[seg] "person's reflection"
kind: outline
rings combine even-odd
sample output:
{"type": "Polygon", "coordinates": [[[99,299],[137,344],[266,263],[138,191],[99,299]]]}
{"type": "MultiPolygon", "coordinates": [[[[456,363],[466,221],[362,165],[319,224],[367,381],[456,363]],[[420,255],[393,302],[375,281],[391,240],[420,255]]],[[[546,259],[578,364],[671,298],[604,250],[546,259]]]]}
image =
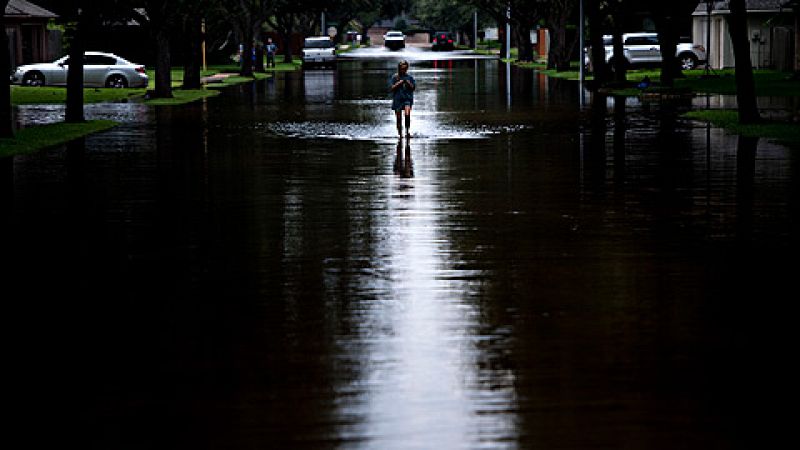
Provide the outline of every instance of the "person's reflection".
{"type": "Polygon", "coordinates": [[[413,171],[413,164],[411,156],[410,139],[405,139],[405,146],[403,146],[403,139],[398,139],[396,150],[396,157],[394,163],[394,173],[404,178],[411,178],[414,176],[413,171]]]}

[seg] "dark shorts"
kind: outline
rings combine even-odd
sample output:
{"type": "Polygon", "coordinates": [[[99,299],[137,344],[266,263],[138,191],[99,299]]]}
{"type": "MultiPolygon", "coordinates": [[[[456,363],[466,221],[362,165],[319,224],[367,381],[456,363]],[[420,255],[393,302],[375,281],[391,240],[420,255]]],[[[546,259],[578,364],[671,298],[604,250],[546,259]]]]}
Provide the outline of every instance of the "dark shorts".
{"type": "Polygon", "coordinates": [[[393,100],[392,106],[392,110],[397,111],[402,111],[407,106],[413,106],[413,100],[409,100],[407,99],[403,100],[395,99],[397,100],[393,100]]]}

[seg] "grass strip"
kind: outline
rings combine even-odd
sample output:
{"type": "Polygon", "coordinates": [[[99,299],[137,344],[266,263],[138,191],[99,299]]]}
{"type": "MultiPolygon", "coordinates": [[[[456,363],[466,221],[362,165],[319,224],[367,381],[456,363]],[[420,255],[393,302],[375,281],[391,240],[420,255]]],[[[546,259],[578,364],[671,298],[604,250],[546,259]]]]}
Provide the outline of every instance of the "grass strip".
{"type": "Polygon", "coordinates": [[[196,89],[186,90],[178,88],[172,90],[173,98],[148,98],[142,102],[148,105],[162,106],[186,104],[192,102],[205,98],[219,95],[219,91],[211,89],[196,89]]]}
{"type": "Polygon", "coordinates": [[[209,88],[221,88],[230,86],[238,84],[242,84],[271,77],[274,75],[266,73],[255,72],[252,77],[241,76],[237,74],[222,78],[220,82],[210,83],[206,86],[209,88]]]}
{"type": "MultiPolygon", "coordinates": [[[[31,104],[62,104],[66,103],[66,87],[26,87],[14,85],[11,88],[11,99],[12,105],[31,104]]],[[[120,89],[98,88],[84,88],[84,104],[107,102],[126,102],[136,97],[143,95],[145,91],[144,89],[138,89],[124,88],[120,89]]]]}
{"type": "Polygon", "coordinates": [[[773,138],[779,141],[789,143],[800,143],[800,128],[795,124],[771,121],[766,121],[756,124],[740,124],[738,121],[738,112],[735,110],[701,110],[684,113],[683,117],[709,122],[716,126],[727,129],[737,134],[744,136],[773,138]]]}
{"type": "Polygon", "coordinates": [[[13,138],[0,138],[0,157],[6,157],[21,154],[28,154],[49,147],[61,144],[87,135],[106,130],[118,125],[118,122],[107,120],[94,120],[81,123],[68,123],[62,122],[20,129],[13,138]]]}

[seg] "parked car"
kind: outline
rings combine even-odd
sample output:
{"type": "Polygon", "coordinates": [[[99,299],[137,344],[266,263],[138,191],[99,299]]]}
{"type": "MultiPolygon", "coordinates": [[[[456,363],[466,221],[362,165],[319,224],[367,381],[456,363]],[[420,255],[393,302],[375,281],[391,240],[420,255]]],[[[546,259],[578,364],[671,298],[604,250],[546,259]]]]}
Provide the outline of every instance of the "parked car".
{"type": "MultiPolygon", "coordinates": [[[[657,33],[640,32],[623,34],[624,57],[629,65],[656,65],[661,63],[662,57],[657,33]]],[[[682,69],[686,70],[695,68],[701,63],[706,63],[706,49],[701,45],[692,43],[691,38],[680,38],[676,50],[676,55],[682,69]]],[[[612,36],[604,35],[605,58],[608,63],[613,56],[612,36]]],[[[586,53],[584,63],[590,68],[590,48],[586,53]]]]}
{"type": "MultiPolygon", "coordinates": [[[[94,52],[84,52],[84,85],[88,87],[107,87],[111,88],[140,87],[147,87],[149,81],[144,66],[133,63],[112,53],[94,52]]],[[[67,73],[69,66],[69,56],[65,56],[53,62],[32,64],[19,66],[11,76],[11,82],[25,86],[62,86],[67,84],[67,73]]]]}
{"type": "Polygon", "coordinates": [[[455,42],[454,38],[453,33],[446,31],[438,31],[434,33],[432,40],[432,50],[436,51],[443,50],[453,50],[455,47],[455,42]]]}
{"type": "Polygon", "coordinates": [[[304,69],[315,65],[335,67],[337,63],[337,57],[335,49],[335,45],[329,36],[314,36],[305,39],[302,51],[302,62],[304,69]]]}
{"type": "Polygon", "coordinates": [[[389,31],[383,35],[384,41],[384,46],[391,50],[397,50],[405,47],[405,34],[401,31],[389,31]]]}

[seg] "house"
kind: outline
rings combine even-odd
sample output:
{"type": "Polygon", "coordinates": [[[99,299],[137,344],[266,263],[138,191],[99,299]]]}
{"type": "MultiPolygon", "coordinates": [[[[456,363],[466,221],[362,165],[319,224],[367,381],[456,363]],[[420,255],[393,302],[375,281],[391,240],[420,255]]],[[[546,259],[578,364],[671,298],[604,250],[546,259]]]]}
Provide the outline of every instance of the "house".
{"type": "Polygon", "coordinates": [[[54,53],[60,52],[60,46],[50,42],[50,34],[47,29],[48,22],[58,16],[47,10],[25,0],[10,0],[4,13],[6,33],[9,39],[10,61],[12,68],[22,64],[40,62],[53,59],[54,53]]]}
{"type": "Polygon", "coordinates": [[[418,21],[408,17],[404,13],[394,19],[378,21],[368,28],[367,37],[372,45],[384,45],[383,35],[388,31],[397,29],[398,24],[404,23],[405,25],[403,30],[406,36],[406,44],[428,44],[431,40],[430,31],[422,29],[418,21]]]}
{"type": "Polygon", "coordinates": [[[797,32],[800,30],[800,0],[788,0],[781,7],[793,10],[794,22],[794,60],[793,69],[797,75],[800,71],[800,33],[797,32]]]}
{"type": "MultiPolygon", "coordinates": [[[[747,23],[751,46],[751,59],[754,68],[771,68],[779,70],[792,70],[795,60],[795,16],[790,1],[784,0],[745,0],[747,11],[747,23]]],[[[694,42],[701,43],[707,47],[710,67],[715,69],[733,67],[735,66],[732,43],[729,33],[729,27],[727,19],[730,14],[729,1],[718,1],[702,0],[692,15],[693,19],[692,32],[694,42]]]]}

